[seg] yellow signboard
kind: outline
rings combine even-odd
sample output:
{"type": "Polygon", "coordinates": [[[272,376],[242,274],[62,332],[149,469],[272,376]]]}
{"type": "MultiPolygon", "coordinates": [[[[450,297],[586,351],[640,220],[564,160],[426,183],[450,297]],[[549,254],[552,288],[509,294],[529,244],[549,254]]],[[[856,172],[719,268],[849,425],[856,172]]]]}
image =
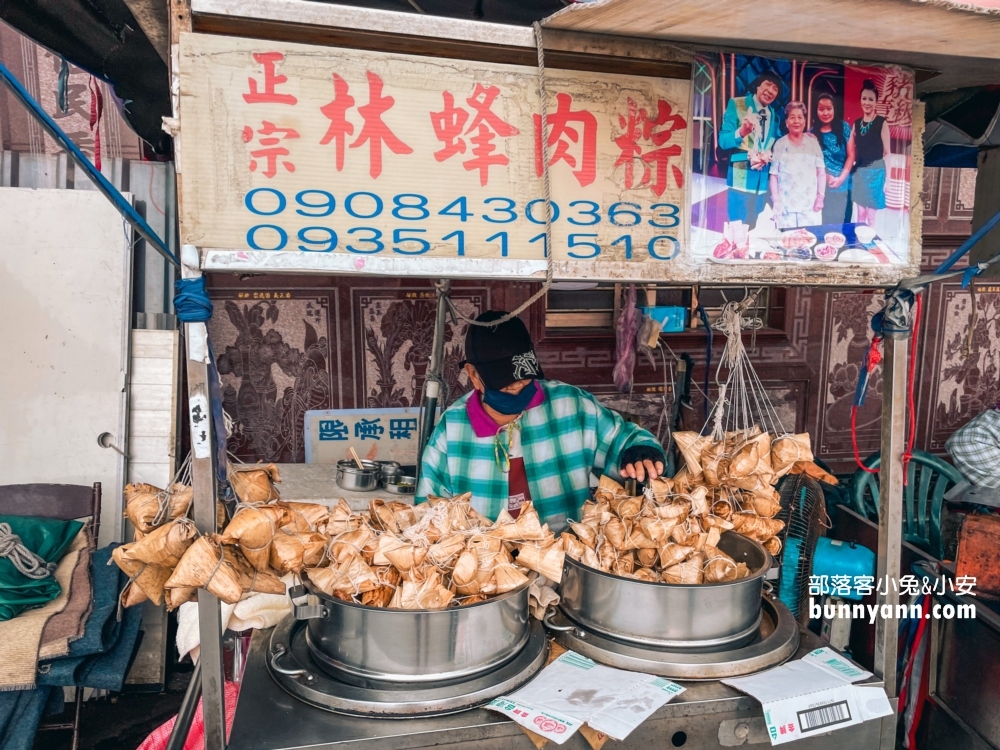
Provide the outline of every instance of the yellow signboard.
{"type": "MultiPolygon", "coordinates": [[[[718,112],[700,96],[696,118],[692,115],[691,81],[549,68],[545,73],[546,129],[543,142],[538,69],[530,67],[187,33],[180,42],[180,110],[181,241],[207,250],[203,263],[207,270],[542,278],[550,262],[556,279],[733,283],[774,283],[840,285],[890,284],[916,271],[920,252],[920,205],[897,187],[922,176],[919,153],[886,171],[894,211],[881,211],[876,229],[884,235],[889,217],[894,221],[892,257],[880,262],[874,251],[834,258],[837,237],[852,242],[852,232],[810,233],[809,239],[826,243],[814,253],[782,241],[769,244],[770,253],[740,255],[744,246],[756,247],[752,230],[747,243],[744,223],[716,221],[726,204],[728,179],[721,165],[705,170],[706,157],[737,158],[713,144],[718,112]],[[704,253],[706,227],[733,234],[734,253],[704,253]],[[547,247],[543,153],[547,150],[552,207],[551,248],[547,247]]],[[[907,138],[918,139],[922,129],[922,109],[914,105],[907,138]]],[[[806,105],[782,105],[807,112],[806,105]]]]}
{"type": "MultiPolygon", "coordinates": [[[[538,74],[536,68],[190,34],[181,39],[181,156],[184,243],[213,248],[413,257],[544,259],[546,240],[538,74]]],[[[669,262],[678,256],[685,236],[685,199],[690,81],[549,69],[546,75],[548,143],[555,258],[669,262]]]]}

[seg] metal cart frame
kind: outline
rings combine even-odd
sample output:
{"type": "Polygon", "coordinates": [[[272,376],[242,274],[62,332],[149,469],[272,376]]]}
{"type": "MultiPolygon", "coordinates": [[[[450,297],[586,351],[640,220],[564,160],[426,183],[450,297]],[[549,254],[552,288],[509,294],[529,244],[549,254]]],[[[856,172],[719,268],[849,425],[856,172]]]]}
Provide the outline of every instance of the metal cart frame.
{"type": "MultiPolygon", "coordinates": [[[[192,13],[206,17],[212,26],[204,30],[252,28],[264,29],[288,20],[316,30],[335,28],[342,38],[357,40],[352,46],[372,46],[383,40],[398,37],[470,47],[500,47],[535,51],[532,29],[291,0],[254,0],[236,5],[226,0],[170,0],[171,84],[175,119],[179,104],[178,43],[181,32],[192,31],[192,13]]],[[[886,338],[883,368],[882,460],[877,577],[899,579],[902,537],[903,477],[901,460],[904,450],[906,368],[909,338],[886,338]]],[[[204,701],[205,749],[221,750],[226,746],[220,607],[219,599],[202,589],[198,593],[201,644],[200,685],[204,701]]],[[[662,41],[552,31],[551,47],[579,54],[610,55],[652,59],[667,55],[672,46],[662,41]]],[[[200,532],[216,531],[216,466],[214,452],[207,458],[193,458],[194,516],[200,532]]],[[[188,404],[209,403],[208,366],[190,353],[205,341],[207,331],[204,323],[187,323],[185,327],[188,404]]],[[[891,703],[896,709],[898,688],[896,671],[897,631],[892,621],[879,620],[876,626],[875,674],[882,679],[891,703]]],[[[223,268],[205,259],[205,250],[184,245],[181,255],[183,277],[191,279],[223,268]]],[[[438,258],[422,268],[420,259],[407,259],[407,274],[419,276],[469,278],[469,268],[457,274],[438,258]]],[[[343,273],[354,270],[330,254],[327,268],[297,267],[289,261],[269,271],[312,273],[343,273]]],[[[502,268],[488,260],[480,260],[473,274],[482,278],[511,278],[509,265],[502,268]]],[[[882,718],[880,748],[894,747],[897,716],[882,718]]],[[[543,262],[525,262],[519,280],[539,281],[545,267],[543,262]]],[[[396,268],[388,258],[380,269],[378,262],[366,265],[366,273],[392,274],[396,268]]],[[[898,591],[880,592],[878,604],[898,605],[898,591]]],[[[772,283],[773,279],[761,267],[757,283],[772,283]]],[[[212,427],[210,413],[205,421],[199,420],[199,431],[212,427]]],[[[178,172],[178,183],[185,178],[178,172]]]]}

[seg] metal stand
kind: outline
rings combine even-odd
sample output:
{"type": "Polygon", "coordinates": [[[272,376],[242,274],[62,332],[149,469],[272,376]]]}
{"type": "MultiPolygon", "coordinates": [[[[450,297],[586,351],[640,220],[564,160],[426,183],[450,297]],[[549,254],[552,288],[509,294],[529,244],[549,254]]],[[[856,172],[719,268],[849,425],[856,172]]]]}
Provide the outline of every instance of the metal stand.
{"type": "MultiPolygon", "coordinates": [[[[902,463],[906,437],[905,422],[908,338],[896,339],[886,337],[884,341],[882,421],[880,474],[879,533],[877,564],[877,582],[885,588],[877,596],[877,606],[890,605],[894,614],[899,601],[897,585],[901,571],[903,488],[904,479],[902,463]]],[[[897,668],[898,633],[895,619],[879,617],[876,622],[874,673],[883,679],[885,690],[895,710],[898,701],[897,668]]],[[[880,747],[894,748],[897,718],[895,713],[882,719],[880,747]]]]}
{"type": "MultiPolygon", "coordinates": [[[[188,382],[188,407],[191,431],[193,503],[195,524],[201,534],[215,533],[217,524],[216,454],[210,405],[207,356],[207,329],[204,323],[188,323],[184,325],[186,344],[186,363],[188,382]]],[[[224,692],[224,672],[222,654],[221,604],[217,597],[206,590],[198,589],[198,602],[200,646],[200,666],[206,750],[222,750],[226,747],[224,692]]],[[[201,277],[199,253],[195,247],[187,245],[182,248],[182,275],[186,280],[201,277]]]]}
{"type": "Polygon", "coordinates": [[[165,750],[183,750],[196,711],[196,707],[201,696],[201,684],[202,674],[201,661],[196,663],[170,735],[165,750]]]}
{"type": "Polygon", "coordinates": [[[423,451],[434,429],[443,369],[443,353],[448,305],[448,296],[450,292],[450,280],[444,279],[436,285],[437,291],[437,306],[432,351],[425,382],[421,429],[417,459],[418,478],[423,451]]]}

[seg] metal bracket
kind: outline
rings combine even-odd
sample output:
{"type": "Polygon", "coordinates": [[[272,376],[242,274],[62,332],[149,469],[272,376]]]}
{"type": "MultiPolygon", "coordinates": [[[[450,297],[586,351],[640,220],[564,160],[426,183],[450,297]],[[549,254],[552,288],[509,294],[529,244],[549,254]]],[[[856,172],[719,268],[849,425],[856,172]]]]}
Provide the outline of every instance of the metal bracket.
{"type": "Polygon", "coordinates": [[[568,632],[574,630],[575,628],[574,624],[558,625],[552,622],[552,618],[563,615],[559,609],[550,609],[545,615],[543,619],[543,625],[549,629],[558,632],[568,632]]]}
{"type": "Polygon", "coordinates": [[[308,602],[308,593],[305,587],[301,585],[291,587],[288,591],[288,594],[292,608],[293,616],[297,621],[321,618],[326,618],[329,613],[328,609],[324,606],[319,604],[298,604],[295,599],[306,599],[308,602]]]}
{"type": "Polygon", "coordinates": [[[287,653],[284,647],[280,644],[273,649],[270,659],[270,667],[276,673],[292,677],[304,677],[307,681],[311,681],[315,680],[315,676],[306,669],[291,669],[282,667],[278,664],[278,660],[287,653]]]}

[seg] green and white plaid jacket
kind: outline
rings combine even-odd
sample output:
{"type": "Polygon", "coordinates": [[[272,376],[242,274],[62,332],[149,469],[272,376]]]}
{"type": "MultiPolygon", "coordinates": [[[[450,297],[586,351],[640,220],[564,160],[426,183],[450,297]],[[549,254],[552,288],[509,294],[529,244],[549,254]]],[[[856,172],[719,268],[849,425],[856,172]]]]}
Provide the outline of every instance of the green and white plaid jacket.
{"type": "MultiPolygon", "coordinates": [[[[569,519],[577,519],[584,502],[590,498],[590,473],[618,478],[619,458],[623,450],[634,445],[649,445],[660,448],[652,434],[601,405],[593,395],[576,387],[556,381],[537,381],[545,392],[544,402],[522,413],[520,436],[522,451],[531,498],[542,520],[558,533],[569,519]]],[[[471,491],[473,508],[494,520],[508,501],[508,478],[497,462],[494,437],[476,437],[465,407],[470,393],[457,400],[442,416],[430,438],[423,455],[415,502],[424,502],[429,494],[447,497],[471,491]]]]}

